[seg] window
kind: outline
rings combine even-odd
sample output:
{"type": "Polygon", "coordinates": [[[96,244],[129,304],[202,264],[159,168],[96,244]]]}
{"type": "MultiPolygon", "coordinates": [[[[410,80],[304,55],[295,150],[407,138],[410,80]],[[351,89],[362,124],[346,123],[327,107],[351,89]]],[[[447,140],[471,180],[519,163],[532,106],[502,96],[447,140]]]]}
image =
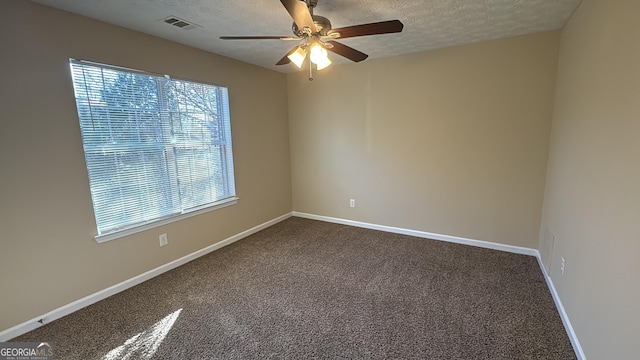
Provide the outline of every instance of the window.
{"type": "Polygon", "coordinates": [[[152,223],[236,202],[235,193],[228,98],[227,88],[170,78],[170,77],[71,59],[70,64],[90,186],[98,233],[95,240],[102,242],[146,228],[152,223]]]}

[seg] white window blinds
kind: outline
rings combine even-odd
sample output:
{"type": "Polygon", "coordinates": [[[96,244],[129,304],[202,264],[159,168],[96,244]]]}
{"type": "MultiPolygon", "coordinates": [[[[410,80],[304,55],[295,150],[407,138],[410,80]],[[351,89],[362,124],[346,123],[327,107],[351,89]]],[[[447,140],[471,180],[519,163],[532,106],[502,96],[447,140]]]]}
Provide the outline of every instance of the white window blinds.
{"type": "Polygon", "coordinates": [[[96,221],[99,235],[111,233],[214,205],[235,197],[228,96],[227,88],[174,79],[168,77],[71,59],[70,63],[96,221]]]}

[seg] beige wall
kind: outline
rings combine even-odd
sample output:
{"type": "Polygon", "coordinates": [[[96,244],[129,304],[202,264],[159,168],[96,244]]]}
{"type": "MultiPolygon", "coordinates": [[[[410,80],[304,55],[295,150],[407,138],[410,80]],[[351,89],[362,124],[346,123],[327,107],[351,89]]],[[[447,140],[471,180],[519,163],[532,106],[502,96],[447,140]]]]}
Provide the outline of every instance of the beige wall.
{"type": "Polygon", "coordinates": [[[0,4],[0,13],[5,15],[0,24],[2,80],[0,84],[0,264],[0,331],[142,273],[291,211],[291,189],[288,136],[286,75],[281,74],[128,30],[20,0],[2,0],[0,4]],[[99,245],[92,238],[96,231],[68,62],[69,57],[90,60],[171,75],[176,77],[229,86],[237,191],[241,201],[236,205],[99,245]],[[169,245],[160,249],[157,235],[165,232],[169,235],[169,245]]]}
{"type": "Polygon", "coordinates": [[[555,235],[551,269],[552,278],[588,359],[638,359],[638,336],[640,330],[640,48],[637,43],[640,38],[640,2],[633,0],[585,0],[562,32],[560,57],[544,210],[541,235],[548,225],[555,235]],[[561,256],[567,260],[564,276],[560,273],[561,256]]]}
{"type": "Polygon", "coordinates": [[[564,30],[493,41],[326,69],[311,83],[304,72],[283,75],[170,42],[23,1],[0,1],[0,12],[8,14],[0,24],[2,82],[0,86],[0,265],[0,331],[178,258],[292,210],[297,211],[528,247],[538,247],[545,253],[544,234],[548,226],[556,237],[550,260],[551,276],[589,359],[623,359],[636,357],[635,338],[640,331],[640,263],[636,260],[640,250],[640,165],[640,120],[640,49],[636,45],[640,30],[635,14],[640,13],[640,2],[629,0],[585,0],[564,30]],[[237,186],[239,204],[104,244],[91,240],[96,231],[68,65],[69,56],[229,86],[237,186]],[[170,244],[160,249],[157,236],[166,231],[170,244]],[[567,259],[565,275],[559,274],[560,257],[567,259]],[[358,200],[356,209],[348,208],[349,197],[358,200]],[[553,130],[548,138],[553,110],[553,130]],[[560,59],[556,82],[558,47],[560,59]]]}
{"type": "Polygon", "coordinates": [[[359,64],[333,67],[318,73],[314,81],[308,81],[306,72],[290,74],[288,79],[290,135],[294,210],[302,212],[533,248],[537,247],[541,213],[560,32],[555,31],[498,40],[379,60],[369,60],[359,64]],[[349,208],[349,198],[356,198],[356,209],[349,208]]]}

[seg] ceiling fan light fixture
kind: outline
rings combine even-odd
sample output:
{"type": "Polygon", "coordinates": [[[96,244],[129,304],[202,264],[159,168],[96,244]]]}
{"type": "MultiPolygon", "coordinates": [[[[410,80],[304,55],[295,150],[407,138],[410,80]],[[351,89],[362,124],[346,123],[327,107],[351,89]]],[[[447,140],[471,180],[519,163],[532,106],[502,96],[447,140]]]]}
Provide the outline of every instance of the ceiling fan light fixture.
{"type": "Polygon", "coordinates": [[[309,79],[312,80],[312,63],[317,65],[317,69],[321,70],[330,66],[332,62],[327,55],[327,49],[354,62],[364,61],[368,55],[334,40],[373,35],[397,33],[401,32],[404,26],[400,20],[390,20],[343,27],[334,29],[328,19],[322,16],[314,15],[313,11],[319,0],[279,0],[283,5],[293,20],[292,28],[293,36],[220,36],[224,40],[295,40],[300,41],[299,45],[292,49],[275,64],[284,65],[292,62],[301,70],[309,52],[309,79]]]}
{"type": "Polygon", "coordinates": [[[304,49],[302,47],[298,47],[295,51],[287,56],[298,68],[302,68],[302,65],[306,57],[306,53],[304,49]]]}
{"type": "Polygon", "coordinates": [[[320,70],[322,70],[328,67],[332,64],[332,61],[327,57],[326,57],[319,62],[316,62],[318,72],[320,70]]]}
{"type": "Polygon", "coordinates": [[[318,64],[325,61],[327,59],[327,51],[320,45],[316,43],[311,47],[310,52],[310,59],[314,64],[318,64]]]}
{"type": "Polygon", "coordinates": [[[328,57],[327,51],[324,47],[319,44],[315,44],[311,47],[310,54],[310,61],[317,65],[317,70],[321,70],[326,68],[332,64],[332,61],[328,57]]]}

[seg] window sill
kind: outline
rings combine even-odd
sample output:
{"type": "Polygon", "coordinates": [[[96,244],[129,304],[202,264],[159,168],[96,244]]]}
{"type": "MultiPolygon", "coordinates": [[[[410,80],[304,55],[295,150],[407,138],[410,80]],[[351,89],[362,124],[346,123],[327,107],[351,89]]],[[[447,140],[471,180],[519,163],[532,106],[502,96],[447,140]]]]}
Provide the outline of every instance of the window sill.
{"type": "Polygon", "coordinates": [[[148,230],[171,223],[212,211],[236,204],[240,198],[236,197],[232,197],[220,201],[205,207],[198,208],[185,213],[172,216],[144,224],[129,228],[122,229],[117,231],[101,235],[96,235],[94,238],[97,243],[102,243],[117,239],[148,230]]]}

